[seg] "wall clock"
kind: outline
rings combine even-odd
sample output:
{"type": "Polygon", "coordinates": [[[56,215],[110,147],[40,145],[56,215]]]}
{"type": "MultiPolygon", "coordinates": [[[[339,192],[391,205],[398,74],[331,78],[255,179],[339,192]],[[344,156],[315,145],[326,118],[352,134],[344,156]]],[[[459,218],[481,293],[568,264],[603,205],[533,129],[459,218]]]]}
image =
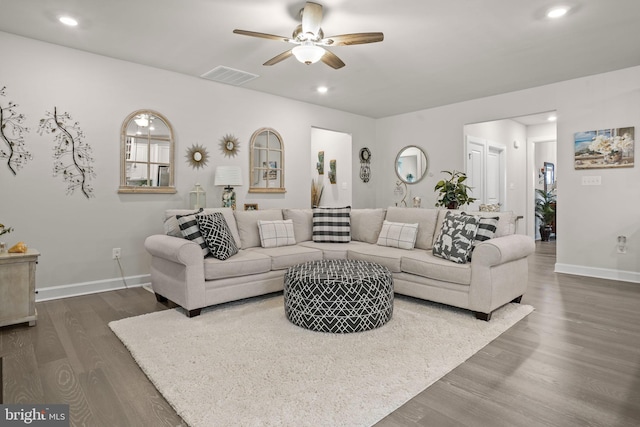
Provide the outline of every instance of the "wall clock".
{"type": "Polygon", "coordinates": [[[360,149],[359,155],[361,164],[360,173],[360,177],[363,182],[369,182],[371,172],[370,167],[371,151],[366,147],[360,149]]]}
{"type": "Polygon", "coordinates": [[[237,138],[232,135],[226,134],[220,141],[220,148],[223,154],[228,157],[232,157],[237,155],[239,148],[240,143],[237,138]]]}

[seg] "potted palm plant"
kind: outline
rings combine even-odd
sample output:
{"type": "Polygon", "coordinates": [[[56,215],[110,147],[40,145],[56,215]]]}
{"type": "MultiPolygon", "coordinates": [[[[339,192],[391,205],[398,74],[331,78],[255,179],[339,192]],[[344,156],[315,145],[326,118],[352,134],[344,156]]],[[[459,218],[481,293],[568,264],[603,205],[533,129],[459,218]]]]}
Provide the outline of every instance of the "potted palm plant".
{"type": "Polygon", "coordinates": [[[550,241],[550,236],[553,230],[552,224],[555,219],[556,207],[556,196],[550,191],[545,191],[540,189],[536,189],[535,215],[540,221],[540,233],[542,241],[550,241]]]}
{"type": "Polygon", "coordinates": [[[453,170],[455,171],[442,171],[440,172],[448,174],[448,178],[439,181],[434,188],[439,194],[436,206],[445,207],[451,209],[456,209],[461,206],[475,202],[475,198],[469,196],[469,192],[473,189],[464,183],[467,178],[466,174],[463,172],[453,170]]]}

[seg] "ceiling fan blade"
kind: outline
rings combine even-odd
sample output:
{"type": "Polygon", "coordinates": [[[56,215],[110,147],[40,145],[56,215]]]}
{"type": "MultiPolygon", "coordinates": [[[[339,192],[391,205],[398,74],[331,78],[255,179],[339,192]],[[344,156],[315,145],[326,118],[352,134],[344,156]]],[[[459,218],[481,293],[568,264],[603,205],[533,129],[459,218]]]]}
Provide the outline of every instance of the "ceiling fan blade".
{"type": "Polygon", "coordinates": [[[274,65],[288,58],[293,55],[292,50],[288,50],[274,57],[263,64],[265,66],[269,66],[274,65]]]}
{"type": "Polygon", "coordinates": [[[289,42],[290,39],[286,37],[256,32],[243,30],[235,29],[234,28],[233,33],[243,35],[254,37],[262,38],[279,41],[288,42],[289,42]]]}
{"type": "Polygon", "coordinates": [[[345,63],[337,56],[328,50],[325,50],[325,54],[321,57],[322,62],[326,64],[335,69],[339,69],[345,66],[345,63]]]}
{"type": "Polygon", "coordinates": [[[315,37],[317,36],[320,29],[322,19],[323,11],[323,6],[319,4],[311,2],[307,2],[304,7],[302,13],[302,29],[304,34],[310,33],[315,37]]]}
{"type": "Polygon", "coordinates": [[[379,42],[383,41],[384,37],[383,33],[379,32],[374,32],[370,33],[361,33],[347,34],[329,37],[322,40],[320,44],[331,46],[341,46],[363,44],[379,42]]]}

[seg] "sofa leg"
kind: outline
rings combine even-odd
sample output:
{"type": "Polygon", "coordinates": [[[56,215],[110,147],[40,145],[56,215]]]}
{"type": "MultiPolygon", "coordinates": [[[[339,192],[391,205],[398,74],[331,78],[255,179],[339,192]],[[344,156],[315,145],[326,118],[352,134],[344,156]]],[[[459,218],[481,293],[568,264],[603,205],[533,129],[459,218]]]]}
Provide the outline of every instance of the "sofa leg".
{"type": "Polygon", "coordinates": [[[521,301],[523,296],[522,295],[516,298],[511,301],[513,303],[518,303],[518,305],[521,301]]]}
{"type": "Polygon", "coordinates": [[[199,309],[188,310],[187,313],[187,317],[191,318],[194,317],[195,317],[201,314],[201,308],[197,308],[199,309]]]}
{"type": "Polygon", "coordinates": [[[163,303],[168,301],[169,300],[165,297],[157,293],[155,293],[155,295],[157,302],[159,302],[163,303]]]}
{"type": "Polygon", "coordinates": [[[478,320],[489,321],[491,318],[492,313],[488,313],[476,312],[474,311],[473,313],[478,320]]]}

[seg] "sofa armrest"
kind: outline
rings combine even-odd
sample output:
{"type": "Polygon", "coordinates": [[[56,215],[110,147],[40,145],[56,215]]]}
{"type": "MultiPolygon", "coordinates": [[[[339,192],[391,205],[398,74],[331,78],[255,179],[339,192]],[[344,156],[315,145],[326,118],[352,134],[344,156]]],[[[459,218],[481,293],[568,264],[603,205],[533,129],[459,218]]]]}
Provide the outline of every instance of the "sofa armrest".
{"type": "Polygon", "coordinates": [[[491,239],[477,245],[473,253],[471,265],[472,274],[469,292],[469,310],[489,314],[498,307],[523,295],[526,291],[528,279],[528,262],[527,257],[535,252],[535,242],[531,237],[524,235],[509,235],[491,239]]]}
{"type": "Polygon", "coordinates": [[[145,243],[145,248],[152,256],[164,259],[187,266],[202,265],[204,259],[201,247],[196,243],[186,239],[165,235],[153,235],[146,238],[145,243]]]}
{"type": "Polygon", "coordinates": [[[535,242],[531,237],[524,235],[514,234],[491,239],[480,243],[476,247],[473,252],[472,259],[472,266],[476,265],[493,266],[524,258],[535,252],[535,242]]]}

